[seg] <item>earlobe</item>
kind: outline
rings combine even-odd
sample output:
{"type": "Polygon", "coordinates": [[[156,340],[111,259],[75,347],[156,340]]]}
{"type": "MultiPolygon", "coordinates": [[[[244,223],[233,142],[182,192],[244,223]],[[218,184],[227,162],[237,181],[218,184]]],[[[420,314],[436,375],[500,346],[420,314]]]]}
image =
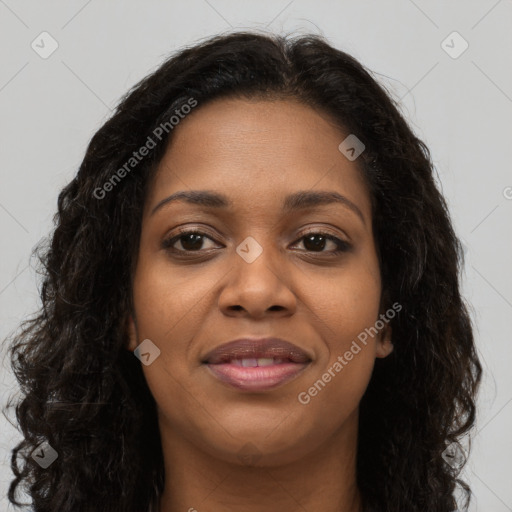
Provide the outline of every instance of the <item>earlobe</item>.
{"type": "Polygon", "coordinates": [[[391,354],[394,348],[391,335],[392,330],[390,326],[387,326],[382,333],[381,338],[378,343],[376,357],[384,358],[391,354]]]}
{"type": "Polygon", "coordinates": [[[127,321],[127,330],[128,342],[127,349],[132,352],[136,349],[137,345],[137,331],[136,327],[135,322],[131,314],[130,314],[127,321]]]}

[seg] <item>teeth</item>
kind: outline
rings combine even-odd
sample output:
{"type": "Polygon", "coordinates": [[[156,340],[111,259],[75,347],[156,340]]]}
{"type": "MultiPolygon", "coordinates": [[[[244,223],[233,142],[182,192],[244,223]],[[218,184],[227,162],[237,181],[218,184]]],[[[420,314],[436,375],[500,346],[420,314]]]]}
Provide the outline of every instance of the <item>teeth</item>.
{"type": "Polygon", "coordinates": [[[258,366],[258,360],[254,358],[250,358],[252,359],[242,359],[241,361],[241,365],[244,367],[254,367],[258,366]]]}
{"type": "Polygon", "coordinates": [[[273,365],[274,363],[274,358],[258,358],[257,361],[258,366],[266,366],[273,365]]]}
{"type": "Polygon", "coordinates": [[[238,366],[249,367],[268,366],[282,363],[284,359],[278,358],[245,358],[243,359],[233,359],[230,363],[238,366]]]}

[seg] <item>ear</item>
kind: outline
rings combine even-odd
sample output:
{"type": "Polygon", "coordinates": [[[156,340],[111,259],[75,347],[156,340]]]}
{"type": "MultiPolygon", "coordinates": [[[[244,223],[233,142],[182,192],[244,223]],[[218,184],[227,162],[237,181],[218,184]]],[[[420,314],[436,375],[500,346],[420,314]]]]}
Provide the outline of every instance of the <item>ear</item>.
{"type": "Polygon", "coordinates": [[[386,325],[382,330],[380,334],[379,338],[377,342],[376,357],[380,358],[384,358],[391,354],[393,350],[392,337],[392,330],[390,326],[386,325]]]}
{"type": "Polygon", "coordinates": [[[136,349],[138,344],[137,341],[138,337],[137,334],[137,330],[135,322],[131,314],[130,314],[127,321],[127,328],[128,342],[127,349],[132,352],[136,349]]]}

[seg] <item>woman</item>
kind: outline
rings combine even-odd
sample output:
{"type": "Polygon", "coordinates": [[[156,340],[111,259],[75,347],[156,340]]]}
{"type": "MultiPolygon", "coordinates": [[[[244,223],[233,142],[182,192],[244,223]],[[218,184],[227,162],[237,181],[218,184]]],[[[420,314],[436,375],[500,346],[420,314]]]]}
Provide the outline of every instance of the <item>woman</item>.
{"type": "Polygon", "coordinates": [[[476,393],[481,374],[468,313],[458,288],[462,254],[444,199],[436,187],[428,148],[413,134],[387,93],[356,60],[316,36],[289,38],[243,32],[214,37],[173,56],[125,96],[111,119],[94,135],[77,175],[59,195],[55,232],[43,254],[42,309],[12,342],[12,364],[25,396],[17,405],[17,417],[25,438],[13,451],[11,503],[20,484],[27,488],[36,512],[73,511],[173,512],[178,510],[448,512],[457,508],[453,496],[456,484],[470,491],[457,477],[464,460],[457,441],[474,425],[476,393]]]}

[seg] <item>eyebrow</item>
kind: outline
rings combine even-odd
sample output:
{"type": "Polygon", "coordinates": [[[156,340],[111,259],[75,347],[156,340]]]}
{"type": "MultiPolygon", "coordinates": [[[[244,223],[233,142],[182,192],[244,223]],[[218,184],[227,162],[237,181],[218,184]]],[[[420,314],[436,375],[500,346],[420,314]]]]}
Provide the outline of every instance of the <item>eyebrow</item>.
{"type": "MultiPolygon", "coordinates": [[[[328,191],[298,191],[286,197],[283,204],[282,209],[284,213],[291,213],[303,209],[336,203],[344,206],[349,209],[354,213],[366,224],[365,219],[359,207],[346,197],[336,192],[328,191]]],[[[164,206],[177,201],[184,201],[190,204],[201,206],[208,208],[226,209],[234,205],[226,195],[205,190],[196,190],[194,191],[180,191],[175,193],[160,201],[152,210],[150,214],[151,215],[164,206]]]]}

